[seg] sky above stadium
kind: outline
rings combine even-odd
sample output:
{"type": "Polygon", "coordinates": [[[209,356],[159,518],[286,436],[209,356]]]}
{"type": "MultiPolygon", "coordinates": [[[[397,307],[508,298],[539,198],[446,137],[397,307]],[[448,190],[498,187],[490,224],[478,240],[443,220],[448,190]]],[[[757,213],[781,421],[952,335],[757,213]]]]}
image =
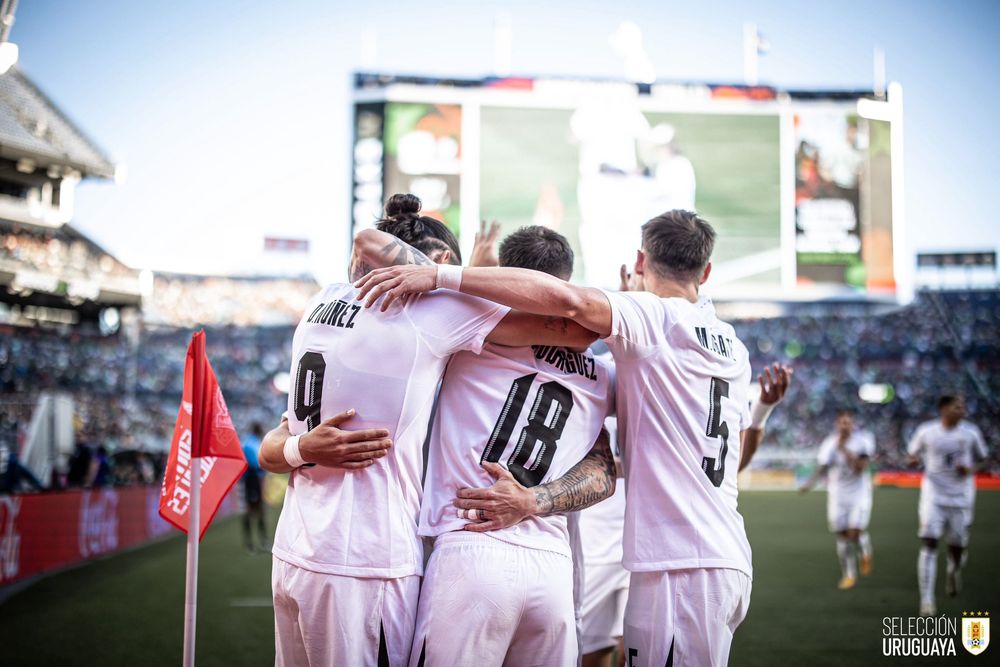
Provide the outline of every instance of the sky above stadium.
{"type": "Polygon", "coordinates": [[[493,71],[493,22],[498,11],[510,14],[512,33],[511,73],[621,78],[622,66],[607,37],[625,19],[639,24],[658,79],[739,82],[742,77],[742,25],[754,20],[772,48],[760,61],[760,83],[784,87],[870,89],[873,81],[872,51],[877,45],[886,52],[888,78],[904,84],[907,241],[912,251],[997,249],[1000,245],[1000,223],[991,205],[1000,184],[1000,134],[994,120],[1000,117],[1000,46],[994,37],[1000,25],[1000,2],[980,1],[706,2],[497,2],[407,3],[275,2],[204,1],[67,3],[54,0],[21,2],[10,39],[20,45],[20,67],[115,160],[127,166],[128,178],[120,184],[85,183],[78,190],[75,224],[124,261],[136,267],[202,273],[269,272],[261,238],[267,235],[311,238],[314,248],[308,269],[324,280],[341,278],[347,243],[351,72],[362,68],[394,73],[481,77],[493,71]],[[362,45],[374,36],[375,52],[362,45]]]}

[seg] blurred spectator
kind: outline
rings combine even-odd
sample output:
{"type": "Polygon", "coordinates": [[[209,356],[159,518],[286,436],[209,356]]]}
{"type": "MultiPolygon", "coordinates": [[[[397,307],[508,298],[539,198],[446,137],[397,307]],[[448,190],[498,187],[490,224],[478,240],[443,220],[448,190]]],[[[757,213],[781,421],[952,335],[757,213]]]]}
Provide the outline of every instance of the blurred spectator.
{"type": "Polygon", "coordinates": [[[258,422],[254,422],[251,426],[250,433],[243,436],[242,441],[242,450],[247,462],[247,468],[242,478],[246,508],[243,518],[243,531],[244,545],[247,551],[251,553],[257,552],[266,553],[270,551],[270,546],[265,526],[264,507],[262,501],[262,479],[265,473],[261,468],[258,461],[258,453],[264,433],[262,425],[258,422]],[[258,542],[256,547],[252,538],[251,524],[255,520],[257,526],[258,542]]]}
{"type": "Polygon", "coordinates": [[[17,452],[17,446],[4,442],[0,442],[0,493],[16,493],[20,491],[26,486],[38,491],[43,489],[42,485],[29,469],[20,464],[17,452]]]}

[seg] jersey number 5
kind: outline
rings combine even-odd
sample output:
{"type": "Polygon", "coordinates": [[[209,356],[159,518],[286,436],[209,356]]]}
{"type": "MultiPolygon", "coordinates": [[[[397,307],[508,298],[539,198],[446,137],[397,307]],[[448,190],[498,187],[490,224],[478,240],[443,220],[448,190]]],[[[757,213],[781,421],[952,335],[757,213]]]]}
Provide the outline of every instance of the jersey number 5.
{"type": "Polygon", "coordinates": [[[730,433],[728,424],[722,420],[721,410],[722,398],[729,398],[729,383],[723,379],[711,377],[710,400],[708,422],[706,429],[706,435],[710,437],[718,437],[722,440],[718,458],[702,457],[702,468],[711,483],[716,487],[720,487],[724,479],[725,473],[725,463],[728,451],[728,438],[730,433]]]}
{"type": "MultiPolygon", "coordinates": [[[[558,442],[574,404],[572,393],[554,380],[540,385],[530,411],[528,423],[522,430],[514,450],[508,460],[508,469],[518,482],[527,487],[535,486],[541,482],[550,467],[558,442]],[[533,453],[541,445],[533,462],[529,464],[533,453]]],[[[512,384],[500,415],[481,457],[481,461],[498,462],[508,443],[522,411],[536,374],[529,374],[516,379],[512,384]]]]}

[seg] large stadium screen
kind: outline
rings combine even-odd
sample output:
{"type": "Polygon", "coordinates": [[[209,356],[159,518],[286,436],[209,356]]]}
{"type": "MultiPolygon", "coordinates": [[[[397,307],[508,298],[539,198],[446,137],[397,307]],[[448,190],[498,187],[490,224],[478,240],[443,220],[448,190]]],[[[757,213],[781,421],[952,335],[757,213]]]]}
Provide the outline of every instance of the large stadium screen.
{"type": "Polygon", "coordinates": [[[889,122],[866,119],[858,113],[858,94],[788,94],[768,88],[693,86],[638,86],[621,83],[511,79],[455,82],[358,75],[356,91],[354,169],[354,229],[370,226],[379,216],[384,196],[404,190],[420,196],[426,213],[445,220],[468,251],[481,219],[500,221],[504,234],[524,225],[541,224],[563,232],[577,252],[575,280],[602,286],[617,286],[619,266],[634,263],[643,222],[674,207],[694,210],[713,224],[719,233],[708,290],[718,299],[800,299],[833,296],[891,296],[896,294],[889,122]]]}

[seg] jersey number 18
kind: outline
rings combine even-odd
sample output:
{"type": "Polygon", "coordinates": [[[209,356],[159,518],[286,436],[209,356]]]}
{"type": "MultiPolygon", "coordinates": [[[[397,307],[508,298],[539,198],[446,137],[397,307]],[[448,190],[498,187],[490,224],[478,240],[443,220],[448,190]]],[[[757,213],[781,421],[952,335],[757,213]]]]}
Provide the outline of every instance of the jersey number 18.
{"type": "MultiPolygon", "coordinates": [[[[558,442],[574,404],[572,393],[565,387],[554,381],[550,381],[539,386],[529,414],[528,424],[522,429],[513,453],[508,459],[508,469],[518,482],[527,487],[535,486],[543,480],[551,464],[558,442]],[[533,461],[529,465],[533,452],[541,445],[533,461]]],[[[516,379],[512,384],[502,410],[481,457],[481,463],[485,461],[498,462],[510,439],[537,374],[529,374],[516,379]]]]}

